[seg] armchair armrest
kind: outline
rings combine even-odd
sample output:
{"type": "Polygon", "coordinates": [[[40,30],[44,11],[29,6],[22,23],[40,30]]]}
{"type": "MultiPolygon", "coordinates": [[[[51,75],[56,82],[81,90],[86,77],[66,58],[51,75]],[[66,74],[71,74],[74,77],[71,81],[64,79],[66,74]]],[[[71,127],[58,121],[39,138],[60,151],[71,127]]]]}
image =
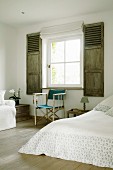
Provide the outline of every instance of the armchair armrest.
{"type": "Polygon", "coordinates": [[[13,100],[5,100],[5,105],[12,106],[10,107],[15,107],[15,101],[13,100]]]}
{"type": "Polygon", "coordinates": [[[52,94],[56,96],[59,95],[65,95],[67,93],[58,93],[56,94],[52,94]]]}
{"type": "Polygon", "coordinates": [[[45,95],[43,94],[47,95],[47,93],[33,93],[34,96],[45,95]]]}
{"type": "Polygon", "coordinates": [[[57,101],[58,107],[59,108],[64,106],[64,95],[65,97],[66,93],[55,93],[57,94],[53,94],[53,107],[55,107],[56,103],[55,105],[56,102],[54,101],[57,101]]]}
{"type": "Polygon", "coordinates": [[[57,94],[53,94],[53,99],[54,101],[57,97],[57,100],[61,100],[65,97],[63,96],[67,94],[65,93],[55,93],[57,94]],[[56,97],[56,98],[55,99],[55,97],[56,97]]]}
{"type": "Polygon", "coordinates": [[[46,95],[46,105],[47,103],[47,95],[49,94],[45,93],[33,93],[33,104],[36,106],[38,103],[38,96],[45,95],[46,95]]]}

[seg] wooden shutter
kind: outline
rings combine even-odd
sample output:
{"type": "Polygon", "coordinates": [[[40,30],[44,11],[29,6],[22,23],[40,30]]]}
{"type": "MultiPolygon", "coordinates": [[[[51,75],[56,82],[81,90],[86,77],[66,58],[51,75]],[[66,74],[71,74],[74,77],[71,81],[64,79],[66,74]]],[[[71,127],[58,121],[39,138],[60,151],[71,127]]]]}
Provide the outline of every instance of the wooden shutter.
{"type": "Polygon", "coordinates": [[[102,21],[101,23],[97,23],[93,24],[84,25],[84,96],[104,96],[104,24],[102,21]]]}
{"type": "Polygon", "coordinates": [[[32,94],[36,92],[41,92],[41,88],[42,76],[42,64],[41,49],[42,45],[41,43],[40,34],[38,33],[34,33],[32,34],[28,34],[27,37],[27,94],[32,94]]]}

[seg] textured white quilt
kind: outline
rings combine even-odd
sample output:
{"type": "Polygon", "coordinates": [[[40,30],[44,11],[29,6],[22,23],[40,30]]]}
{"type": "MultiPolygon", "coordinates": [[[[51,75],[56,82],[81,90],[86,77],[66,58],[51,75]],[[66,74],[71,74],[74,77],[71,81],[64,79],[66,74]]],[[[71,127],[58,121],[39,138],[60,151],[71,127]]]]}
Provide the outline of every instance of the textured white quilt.
{"type": "Polygon", "coordinates": [[[16,127],[16,121],[15,117],[16,115],[16,111],[15,107],[13,107],[6,105],[0,105],[0,131],[3,130],[9,129],[15,127],[16,127]]]}
{"type": "Polygon", "coordinates": [[[75,118],[68,118],[55,121],[43,128],[30,139],[19,151],[21,153],[32,154],[37,155],[44,154],[52,157],[61,158],[61,159],[77,161],[91,164],[103,167],[109,167],[113,168],[113,117],[111,117],[100,111],[95,111],[93,110],[83,115],[79,116],[75,118]]]}

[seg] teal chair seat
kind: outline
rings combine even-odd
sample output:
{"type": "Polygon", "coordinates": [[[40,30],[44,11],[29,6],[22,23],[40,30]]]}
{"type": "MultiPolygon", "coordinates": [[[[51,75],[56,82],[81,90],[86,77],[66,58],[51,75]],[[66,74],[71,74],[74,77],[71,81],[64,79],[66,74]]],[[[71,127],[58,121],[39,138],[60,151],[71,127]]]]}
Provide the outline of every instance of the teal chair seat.
{"type": "Polygon", "coordinates": [[[35,109],[50,109],[54,107],[52,106],[44,105],[40,105],[35,107],[37,108],[35,109]]]}

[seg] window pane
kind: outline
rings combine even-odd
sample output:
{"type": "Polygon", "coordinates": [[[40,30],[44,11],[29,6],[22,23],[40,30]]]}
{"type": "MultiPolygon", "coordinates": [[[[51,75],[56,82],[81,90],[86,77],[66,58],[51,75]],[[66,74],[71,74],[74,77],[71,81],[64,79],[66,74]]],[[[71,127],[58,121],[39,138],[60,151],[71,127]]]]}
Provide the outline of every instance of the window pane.
{"type": "Polygon", "coordinates": [[[66,72],[65,77],[65,84],[80,84],[80,63],[78,62],[76,63],[71,63],[65,64],[65,68],[66,72]]]}
{"type": "Polygon", "coordinates": [[[52,64],[51,67],[51,84],[64,84],[64,64],[52,64]]]}
{"type": "Polygon", "coordinates": [[[66,62],[73,61],[80,61],[80,39],[75,39],[77,40],[70,40],[66,41],[66,50],[65,48],[66,52],[66,62]]]}
{"type": "Polygon", "coordinates": [[[64,60],[64,41],[60,42],[52,42],[51,45],[51,62],[63,62],[64,60]]]}

